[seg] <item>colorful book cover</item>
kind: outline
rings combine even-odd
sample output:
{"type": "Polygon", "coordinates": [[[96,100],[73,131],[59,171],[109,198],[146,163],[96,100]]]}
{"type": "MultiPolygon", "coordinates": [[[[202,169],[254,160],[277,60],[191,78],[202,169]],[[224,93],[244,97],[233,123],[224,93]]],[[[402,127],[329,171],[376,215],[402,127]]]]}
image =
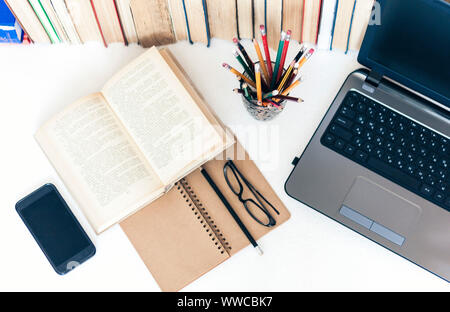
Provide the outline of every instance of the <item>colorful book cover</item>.
{"type": "Polygon", "coordinates": [[[4,0],[0,0],[0,42],[11,43],[22,43],[22,38],[23,32],[19,24],[9,9],[4,0]]]}

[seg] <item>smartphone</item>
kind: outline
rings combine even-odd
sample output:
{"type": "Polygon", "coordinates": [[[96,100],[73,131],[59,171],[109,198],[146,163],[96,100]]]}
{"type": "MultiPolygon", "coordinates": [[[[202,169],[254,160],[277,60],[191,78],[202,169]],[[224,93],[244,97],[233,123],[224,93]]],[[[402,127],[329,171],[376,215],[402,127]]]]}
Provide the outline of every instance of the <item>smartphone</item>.
{"type": "Polygon", "coordinates": [[[21,200],[16,205],[16,209],[19,215],[56,272],[61,275],[65,274],[73,269],[94,255],[96,250],[95,247],[77,220],[56,188],[53,184],[46,184],[21,200]]]}

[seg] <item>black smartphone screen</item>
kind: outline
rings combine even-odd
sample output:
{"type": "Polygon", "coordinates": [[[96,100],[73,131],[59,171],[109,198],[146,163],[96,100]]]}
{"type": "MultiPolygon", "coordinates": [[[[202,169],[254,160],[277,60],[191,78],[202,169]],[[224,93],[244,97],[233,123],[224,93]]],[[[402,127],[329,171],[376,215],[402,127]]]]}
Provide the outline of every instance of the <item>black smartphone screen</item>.
{"type": "Polygon", "coordinates": [[[82,228],[59,193],[53,185],[45,185],[18,203],[16,209],[26,225],[57,272],[63,274],[70,270],[74,264],[78,264],[82,262],[92,255],[95,250],[92,243],[82,228]],[[71,265],[69,261],[75,261],[71,265]]]}

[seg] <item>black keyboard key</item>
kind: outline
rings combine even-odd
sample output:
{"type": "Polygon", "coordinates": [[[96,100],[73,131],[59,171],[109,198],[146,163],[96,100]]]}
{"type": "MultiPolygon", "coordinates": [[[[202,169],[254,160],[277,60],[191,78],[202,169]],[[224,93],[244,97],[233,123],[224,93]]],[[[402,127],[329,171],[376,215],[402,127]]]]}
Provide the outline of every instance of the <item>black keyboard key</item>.
{"type": "Polygon", "coordinates": [[[355,137],[353,140],[353,144],[357,146],[356,147],[360,148],[363,145],[364,141],[363,139],[359,137],[355,137]]]}
{"type": "Polygon", "coordinates": [[[353,123],[353,122],[343,117],[338,116],[336,119],[336,123],[340,124],[339,125],[344,127],[345,128],[350,129],[352,127],[353,123]]]}
{"type": "Polygon", "coordinates": [[[371,157],[368,161],[369,167],[375,171],[381,172],[382,175],[388,177],[392,179],[401,185],[405,185],[407,188],[418,191],[420,184],[415,178],[408,175],[400,170],[381,161],[375,158],[371,157]]]}
{"type": "Polygon", "coordinates": [[[352,134],[352,133],[339,126],[334,124],[330,127],[330,131],[337,136],[347,141],[350,141],[353,135],[352,134]]]}
{"type": "Polygon", "coordinates": [[[359,125],[355,125],[353,128],[354,135],[355,134],[359,136],[361,136],[364,132],[364,127],[359,125]]]}
{"type": "Polygon", "coordinates": [[[355,151],[356,150],[354,146],[350,145],[347,145],[345,149],[345,152],[350,155],[353,155],[355,151]]]}
{"type": "Polygon", "coordinates": [[[355,155],[356,160],[359,162],[365,162],[368,156],[365,152],[358,150],[355,155]]]}
{"type": "Polygon", "coordinates": [[[357,119],[356,117],[356,122],[361,125],[365,125],[367,120],[367,118],[363,115],[358,115],[357,119]]]}
{"type": "Polygon", "coordinates": [[[444,182],[441,182],[437,187],[437,189],[443,192],[446,192],[450,190],[448,184],[444,182]]]}
{"type": "Polygon", "coordinates": [[[369,154],[372,153],[373,149],[373,145],[369,143],[367,143],[363,145],[363,149],[369,154]]]}
{"type": "Polygon", "coordinates": [[[361,102],[357,104],[357,111],[361,112],[365,112],[366,108],[366,107],[365,103],[361,103],[361,102]]]}
{"type": "Polygon", "coordinates": [[[430,196],[432,196],[434,192],[434,189],[430,186],[425,184],[425,185],[422,186],[420,190],[421,193],[429,197],[430,196]]]}
{"type": "Polygon", "coordinates": [[[445,197],[444,193],[440,192],[436,192],[434,196],[434,198],[437,202],[442,203],[444,202],[445,197]]]}
{"type": "Polygon", "coordinates": [[[345,142],[343,140],[339,139],[335,142],[334,146],[338,149],[340,150],[344,148],[345,144],[345,142]]]}
{"type": "Polygon", "coordinates": [[[379,126],[375,129],[376,133],[382,136],[384,136],[385,135],[387,130],[385,126],[379,125],[377,125],[379,126]]]}
{"type": "Polygon", "coordinates": [[[356,113],[348,107],[346,106],[344,106],[341,110],[341,114],[345,117],[351,119],[353,119],[356,115],[356,113]]]}
{"type": "Polygon", "coordinates": [[[336,139],[332,134],[328,133],[324,136],[324,141],[327,145],[331,145],[335,140],[336,139]]]}

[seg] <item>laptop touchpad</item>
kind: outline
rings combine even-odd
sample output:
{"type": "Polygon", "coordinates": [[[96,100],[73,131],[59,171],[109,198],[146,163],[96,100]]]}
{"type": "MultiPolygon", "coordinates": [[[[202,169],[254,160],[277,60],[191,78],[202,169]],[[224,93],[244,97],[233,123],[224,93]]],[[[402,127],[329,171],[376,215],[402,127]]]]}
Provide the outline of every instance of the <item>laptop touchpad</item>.
{"type": "Polygon", "coordinates": [[[363,177],[357,177],[354,182],[342,205],[340,212],[343,215],[357,222],[371,230],[400,245],[404,242],[394,235],[396,234],[405,237],[412,226],[416,224],[421,214],[421,210],[419,206],[411,202],[363,177]]]}

